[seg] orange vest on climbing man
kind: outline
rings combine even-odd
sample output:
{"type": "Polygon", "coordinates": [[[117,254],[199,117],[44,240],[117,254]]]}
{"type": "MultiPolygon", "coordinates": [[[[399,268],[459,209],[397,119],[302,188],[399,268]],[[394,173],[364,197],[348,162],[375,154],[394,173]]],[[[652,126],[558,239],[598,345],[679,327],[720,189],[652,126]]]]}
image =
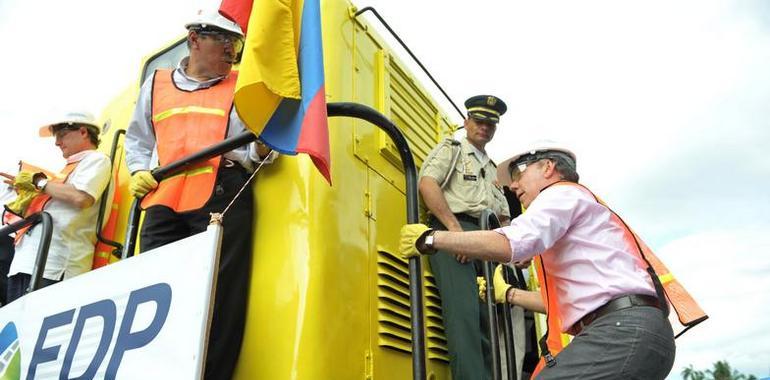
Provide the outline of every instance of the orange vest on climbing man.
{"type": "MultiPolygon", "coordinates": [[[[163,166],[198,152],[225,139],[227,133],[230,113],[233,103],[234,90],[238,72],[233,72],[219,83],[211,87],[194,91],[179,90],[173,82],[171,70],[158,70],[154,73],[152,95],[152,125],[155,133],[159,164],[163,166]]],[[[221,157],[215,157],[204,162],[192,165],[185,170],[161,181],[156,189],[145,196],[141,204],[144,209],[156,205],[164,205],[178,212],[190,211],[199,209],[210,199],[214,188],[221,157]]]]}
{"type": "MultiPolygon", "coordinates": [[[[612,222],[620,226],[625,232],[624,238],[629,245],[637,248],[634,253],[642,263],[646,263],[651,266],[661,285],[670,309],[675,310],[676,320],[669,318],[673,325],[679,324],[677,337],[704,320],[709,318],[692,297],[677,280],[669,270],[641,239],[631,230],[619,216],[600,199],[587,188],[579,184],[565,181],[556,183],[551,186],[576,186],[591,195],[599,203],[608,208],[612,215],[612,222]]],[[[568,344],[562,336],[562,327],[557,299],[557,280],[554,276],[548,277],[543,268],[541,260],[535,260],[534,264],[537,270],[541,295],[547,311],[547,335],[545,339],[545,348],[541,342],[541,358],[533,374],[534,379],[547,364],[548,354],[554,358],[568,344]]]]}

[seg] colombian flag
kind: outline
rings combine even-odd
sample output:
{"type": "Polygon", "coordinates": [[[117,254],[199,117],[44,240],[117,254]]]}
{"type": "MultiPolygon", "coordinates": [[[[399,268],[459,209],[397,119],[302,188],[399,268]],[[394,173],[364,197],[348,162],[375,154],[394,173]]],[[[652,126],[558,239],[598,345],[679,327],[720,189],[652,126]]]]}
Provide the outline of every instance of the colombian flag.
{"type": "Polygon", "coordinates": [[[279,152],[292,155],[299,153],[309,154],[314,164],[325,178],[331,184],[329,144],[324,81],[320,10],[320,0],[254,0],[252,5],[248,0],[224,0],[219,12],[243,25],[246,19],[245,14],[249,11],[247,35],[234,100],[239,115],[250,130],[259,136],[264,143],[279,152]]]}

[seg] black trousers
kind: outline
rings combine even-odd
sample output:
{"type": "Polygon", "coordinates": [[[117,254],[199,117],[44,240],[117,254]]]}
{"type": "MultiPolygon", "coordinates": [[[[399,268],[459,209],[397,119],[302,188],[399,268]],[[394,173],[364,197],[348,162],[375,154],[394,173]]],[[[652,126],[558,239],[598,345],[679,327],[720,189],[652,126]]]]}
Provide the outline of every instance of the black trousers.
{"type": "Polygon", "coordinates": [[[0,236],[0,305],[4,305],[10,302],[7,297],[8,287],[8,275],[11,263],[13,259],[15,251],[14,240],[11,236],[0,236]]]}
{"type": "MultiPolygon", "coordinates": [[[[24,273],[18,273],[8,278],[7,285],[7,303],[12,302],[26,294],[31,282],[31,275],[24,273]]],[[[52,280],[41,277],[38,289],[60,282],[60,280],[52,280]]]]}
{"type": "MultiPolygon", "coordinates": [[[[252,248],[252,226],[254,206],[252,189],[250,185],[238,198],[225,215],[223,222],[223,235],[214,305],[213,318],[209,337],[204,378],[208,380],[226,380],[231,378],[240,352],[244,329],[248,295],[252,248]]],[[[248,178],[249,174],[238,165],[234,168],[220,168],[214,191],[210,200],[200,209],[192,212],[178,213],[165,206],[154,206],[147,209],[141,233],[141,252],[146,251],[195,234],[205,231],[209,223],[210,212],[222,212],[248,178]]]]}

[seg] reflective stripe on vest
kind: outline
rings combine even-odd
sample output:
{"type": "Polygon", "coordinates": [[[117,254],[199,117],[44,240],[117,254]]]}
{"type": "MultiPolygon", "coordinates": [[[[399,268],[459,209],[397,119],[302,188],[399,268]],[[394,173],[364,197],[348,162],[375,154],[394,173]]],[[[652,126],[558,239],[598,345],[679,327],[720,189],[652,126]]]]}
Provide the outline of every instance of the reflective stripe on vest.
{"type": "MultiPolygon", "coordinates": [[[[159,162],[162,167],[225,140],[227,133],[237,75],[234,71],[220,82],[211,87],[194,91],[184,91],[177,88],[172,79],[173,70],[157,70],[153,76],[152,97],[152,126],[155,133],[159,162]]],[[[157,189],[147,194],[141,204],[144,209],[154,205],[164,205],[178,212],[190,211],[199,209],[210,199],[214,188],[221,157],[216,157],[204,162],[192,165],[186,170],[171,176],[161,181],[157,189]]]]}
{"type": "MultiPolygon", "coordinates": [[[[706,314],[692,297],[676,279],[667,268],[642,240],[636,235],[616,213],[586,187],[579,184],[565,181],[555,183],[550,186],[575,186],[588,193],[599,203],[608,209],[612,215],[612,220],[626,232],[624,238],[630,247],[638,247],[633,252],[641,261],[651,266],[657,279],[662,284],[662,288],[669,305],[676,313],[682,329],[678,336],[708,318],[706,314]]],[[[542,281],[540,289],[543,301],[547,308],[547,318],[548,324],[545,341],[541,341],[541,358],[533,374],[533,379],[548,364],[544,354],[548,353],[554,357],[564,348],[565,343],[561,337],[561,315],[558,309],[556,286],[552,277],[550,282],[547,281],[547,269],[543,267],[542,260],[538,256],[534,263],[538,271],[538,278],[542,281]]]]}
{"type": "MultiPolygon", "coordinates": [[[[45,206],[51,198],[51,196],[45,193],[41,192],[33,198],[24,213],[24,217],[26,218],[33,214],[43,211],[45,206]]],[[[80,161],[75,161],[66,164],[61,173],[53,173],[46,171],[44,171],[49,179],[49,183],[64,183],[69,176],[75,169],[80,161]]],[[[15,244],[19,244],[25,234],[33,226],[27,226],[17,231],[15,239],[15,244]]],[[[40,172],[39,168],[23,163],[21,165],[21,169],[25,171],[40,172]]]]}

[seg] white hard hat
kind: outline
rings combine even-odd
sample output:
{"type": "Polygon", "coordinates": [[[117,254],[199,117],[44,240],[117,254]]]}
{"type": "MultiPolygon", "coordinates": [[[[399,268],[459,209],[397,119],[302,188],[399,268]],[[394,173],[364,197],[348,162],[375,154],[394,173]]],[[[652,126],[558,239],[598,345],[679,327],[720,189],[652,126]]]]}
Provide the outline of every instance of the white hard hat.
{"type": "Polygon", "coordinates": [[[89,125],[95,127],[98,133],[101,129],[95,117],[91,113],[83,111],[70,111],[53,118],[50,123],[48,123],[40,127],[39,132],[40,137],[48,137],[53,136],[51,129],[54,126],[60,124],[71,124],[69,125],[80,124],[89,125]]]}
{"type": "MultiPolygon", "coordinates": [[[[557,141],[546,139],[540,139],[532,142],[526,145],[524,150],[523,150],[504,161],[497,166],[497,175],[498,181],[501,186],[508,186],[511,181],[511,176],[509,170],[511,164],[526,156],[533,156],[536,160],[539,156],[539,153],[545,153],[549,152],[554,153],[561,153],[572,159],[572,164],[576,164],[576,155],[564,145],[557,141]]],[[[546,158],[544,156],[539,158],[546,158]]]]}
{"type": "Polygon", "coordinates": [[[194,20],[184,25],[188,30],[192,27],[198,26],[202,28],[214,27],[237,34],[242,37],[244,37],[244,33],[238,24],[221,15],[219,12],[215,11],[214,12],[199,10],[194,20]]]}

